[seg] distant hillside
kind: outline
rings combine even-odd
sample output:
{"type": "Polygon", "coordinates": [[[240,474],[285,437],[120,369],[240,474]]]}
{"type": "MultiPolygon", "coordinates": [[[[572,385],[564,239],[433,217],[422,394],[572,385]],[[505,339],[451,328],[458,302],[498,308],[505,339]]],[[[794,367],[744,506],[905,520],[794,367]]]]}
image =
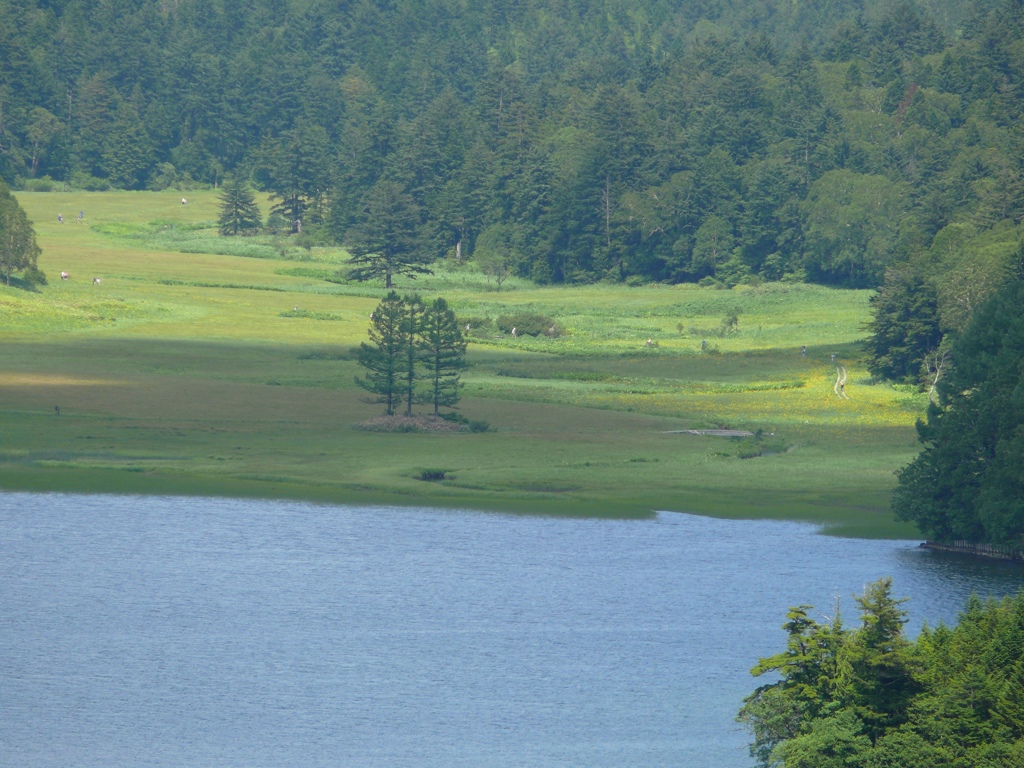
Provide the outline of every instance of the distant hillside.
{"type": "Polygon", "coordinates": [[[653,0],[488,1],[174,0],[121,2],[0,0],[0,176],[18,187],[141,188],[219,184],[226,174],[242,174],[276,194],[282,214],[303,219],[309,237],[340,240],[359,218],[365,196],[381,181],[400,184],[411,197],[425,246],[436,256],[471,257],[478,241],[511,260],[518,274],[539,281],[647,280],[733,282],[783,278],[862,286],[878,286],[888,266],[929,250],[950,224],[964,229],[963,243],[982,236],[1013,245],[1024,210],[1022,91],[1024,76],[1024,7],[1021,0],[901,3],[750,0],[673,3],[653,0]]]}

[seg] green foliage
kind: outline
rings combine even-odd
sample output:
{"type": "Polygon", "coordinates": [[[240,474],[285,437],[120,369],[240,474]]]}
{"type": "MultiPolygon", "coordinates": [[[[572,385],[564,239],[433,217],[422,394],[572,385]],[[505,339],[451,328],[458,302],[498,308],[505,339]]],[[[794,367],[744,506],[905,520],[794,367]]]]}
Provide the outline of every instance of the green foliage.
{"type": "Polygon", "coordinates": [[[908,190],[901,184],[880,175],[866,175],[847,170],[834,170],[826,173],[813,184],[804,205],[805,213],[806,265],[817,277],[852,286],[871,286],[880,284],[886,266],[892,262],[899,234],[899,224],[903,216],[908,190]]]}
{"type": "Polygon", "coordinates": [[[513,275],[526,258],[516,245],[516,234],[511,227],[504,225],[492,225],[477,240],[473,258],[482,272],[495,282],[499,290],[503,282],[513,275]]]}
{"type": "Polygon", "coordinates": [[[434,415],[439,415],[439,406],[452,407],[459,401],[461,387],[460,372],[466,367],[465,356],[467,345],[454,312],[449,307],[445,299],[439,297],[424,310],[417,336],[416,343],[420,363],[425,371],[425,378],[428,388],[424,401],[433,405],[434,415]]]}
{"type": "Polygon", "coordinates": [[[495,321],[496,326],[504,333],[511,334],[514,328],[516,336],[531,336],[535,337],[543,335],[552,337],[560,335],[564,331],[554,319],[545,315],[533,312],[521,312],[513,314],[501,315],[495,321]]]}
{"type": "Polygon", "coordinates": [[[392,416],[401,400],[403,376],[407,369],[407,338],[404,328],[407,321],[405,304],[398,294],[391,290],[378,305],[372,314],[369,332],[370,343],[362,342],[357,352],[357,362],[367,371],[364,377],[355,376],[355,383],[372,394],[371,402],[385,404],[385,415],[392,416]]]}
{"type": "Polygon", "coordinates": [[[236,177],[232,177],[227,180],[223,186],[220,198],[221,208],[218,223],[218,230],[221,236],[233,236],[255,232],[261,226],[261,215],[253,193],[244,179],[236,177]]]}
{"type": "Polygon", "coordinates": [[[865,345],[870,356],[868,368],[875,377],[903,382],[913,382],[917,380],[927,355],[938,348],[942,338],[939,321],[938,301],[934,285],[911,265],[901,265],[887,270],[884,284],[871,300],[872,320],[868,327],[870,335],[865,345]]]}
{"type": "Polygon", "coordinates": [[[4,184],[0,180],[0,271],[6,279],[6,284],[10,286],[12,271],[25,271],[28,283],[45,283],[45,277],[37,268],[37,259],[41,251],[36,242],[35,233],[23,209],[4,184]]]}
{"type": "Polygon", "coordinates": [[[893,509],[901,519],[914,521],[928,537],[942,541],[963,540],[989,543],[1016,549],[1024,548],[1024,441],[1021,430],[1024,423],[1024,403],[1020,395],[1024,382],[1024,317],[1019,310],[1024,304],[1024,281],[1015,280],[1000,290],[974,314],[972,320],[952,348],[952,373],[937,384],[939,402],[929,407],[927,424],[918,424],[919,437],[926,449],[908,466],[899,471],[899,484],[893,496],[893,509]]]}
{"type": "Polygon", "coordinates": [[[381,180],[366,197],[358,224],[346,234],[346,246],[352,256],[350,278],[359,281],[383,278],[385,289],[391,289],[394,275],[404,275],[413,278],[419,274],[430,274],[431,270],[425,265],[432,261],[420,238],[420,210],[411,197],[397,183],[381,180]]]}
{"type": "MultiPolygon", "coordinates": [[[[929,251],[947,227],[969,227],[981,234],[1019,225],[1024,215],[1021,124],[1022,37],[1015,0],[893,5],[877,0],[817,4],[714,0],[675,8],[652,0],[548,5],[487,0],[453,9],[445,2],[376,4],[341,14],[329,0],[255,0],[242,11],[230,4],[141,0],[107,7],[30,0],[2,5],[0,82],[0,177],[46,178],[80,189],[216,186],[225,175],[248,175],[273,198],[279,234],[316,225],[340,243],[346,234],[381,254],[366,218],[366,202],[382,184],[396,184],[415,212],[418,246],[404,252],[411,275],[442,255],[478,263],[501,290],[518,277],[541,282],[695,282],[709,277],[729,287],[757,277],[876,287],[890,265],[929,251]]],[[[965,307],[994,286],[994,261],[964,251],[935,281],[945,331],[961,331],[966,323],[965,307]]],[[[359,261],[355,275],[390,283],[388,268],[359,261]]]]}
{"type": "Polygon", "coordinates": [[[763,766],[818,768],[822,766],[852,766],[856,768],[932,768],[938,766],[1019,766],[1024,718],[1021,671],[1024,667],[1024,594],[998,602],[972,598],[955,628],[925,629],[913,643],[903,633],[905,615],[891,595],[891,580],[885,579],[868,586],[858,601],[863,617],[859,629],[844,629],[835,622],[826,628],[807,618],[808,606],[791,609],[784,627],[789,634],[788,651],[760,661],[753,674],[776,671],[782,679],[759,689],[747,699],[738,717],[755,735],[750,754],[763,766]]]}
{"type": "MultiPolygon", "coordinates": [[[[466,344],[455,315],[443,298],[438,298],[428,306],[417,295],[401,297],[391,290],[378,306],[371,316],[370,343],[361,343],[356,360],[370,372],[365,378],[356,377],[356,384],[377,395],[376,401],[386,404],[386,416],[393,416],[400,402],[405,401],[405,416],[411,418],[414,401],[432,404],[434,416],[440,416],[439,407],[454,407],[460,397],[460,373],[466,366],[465,358],[466,344]],[[416,386],[423,381],[427,386],[422,391],[416,386]]],[[[288,316],[305,316],[294,311],[288,316]]]]}

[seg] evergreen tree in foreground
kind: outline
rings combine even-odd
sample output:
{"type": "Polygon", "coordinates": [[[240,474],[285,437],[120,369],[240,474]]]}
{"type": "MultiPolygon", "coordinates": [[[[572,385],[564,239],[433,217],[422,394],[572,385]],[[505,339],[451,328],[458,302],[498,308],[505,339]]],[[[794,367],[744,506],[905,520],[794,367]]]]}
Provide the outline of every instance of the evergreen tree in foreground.
{"type": "Polygon", "coordinates": [[[0,268],[5,276],[6,284],[10,286],[12,271],[35,271],[40,249],[36,243],[35,234],[30,222],[17,200],[10,193],[5,185],[0,180],[0,268]]]}
{"type": "Polygon", "coordinates": [[[261,226],[261,215],[253,193],[245,180],[237,177],[231,177],[224,183],[220,197],[221,213],[218,221],[220,234],[226,236],[255,232],[261,226]]]}
{"type": "Polygon", "coordinates": [[[857,601],[862,613],[861,627],[847,630],[837,619],[821,625],[809,617],[810,605],[791,608],[784,626],[790,636],[785,651],[759,661],[752,674],[775,673],[779,679],[761,687],[746,699],[737,719],[753,731],[752,755],[760,766],[779,768],[1014,768],[1024,765],[1024,592],[999,602],[971,597],[955,626],[925,627],[913,642],[904,635],[905,612],[891,594],[890,578],[869,585],[857,601]]]}
{"type": "Polygon", "coordinates": [[[408,364],[407,341],[405,331],[407,310],[405,304],[396,292],[390,291],[371,314],[371,326],[369,330],[370,343],[362,342],[357,353],[357,361],[367,372],[365,378],[355,377],[355,383],[375,396],[369,402],[384,403],[386,416],[394,415],[397,405],[401,403],[403,390],[403,375],[408,364]]]}
{"type": "Polygon", "coordinates": [[[462,385],[459,379],[460,371],[466,366],[465,355],[467,345],[454,313],[443,298],[437,298],[426,310],[423,316],[417,346],[429,388],[425,401],[433,404],[435,416],[439,415],[439,406],[452,407],[458,402],[462,385]]]}

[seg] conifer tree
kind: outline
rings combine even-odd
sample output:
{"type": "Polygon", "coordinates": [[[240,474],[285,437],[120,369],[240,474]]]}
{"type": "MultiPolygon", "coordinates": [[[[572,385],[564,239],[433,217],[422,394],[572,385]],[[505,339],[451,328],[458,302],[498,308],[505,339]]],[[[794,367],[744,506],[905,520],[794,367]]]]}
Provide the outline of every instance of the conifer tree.
{"type": "Polygon", "coordinates": [[[355,383],[373,395],[369,402],[384,403],[386,416],[394,415],[397,405],[401,403],[403,391],[403,376],[408,365],[407,346],[408,342],[405,332],[407,310],[405,304],[396,292],[390,291],[371,314],[371,325],[369,331],[370,343],[362,342],[357,353],[357,361],[367,372],[365,377],[355,377],[355,383]]]}
{"type": "Polygon", "coordinates": [[[238,177],[230,177],[223,185],[220,197],[221,213],[218,221],[220,234],[226,236],[257,231],[261,223],[261,216],[252,191],[245,180],[238,177]]]}
{"type": "Polygon", "coordinates": [[[111,123],[104,136],[101,157],[103,169],[111,182],[116,186],[127,189],[141,189],[144,176],[152,164],[153,154],[150,139],[140,118],[130,102],[122,100],[118,104],[111,123]]]}
{"type": "Polygon", "coordinates": [[[346,244],[352,256],[350,263],[355,267],[349,273],[352,279],[362,281],[384,277],[386,288],[391,289],[393,276],[399,274],[413,277],[417,274],[432,274],[426,265],[430,259],[422,247],[419,236],[420,209],[398,183],[382,180],[375,185],[365,199],[359,224],[346,234],[346,244]]]}
{"type": "Polygon", "coordinates": [[[927,355],[938,348],[942,338],[935,285],[925,278],[913,264],[893,266],[886,272],[885,281],[879,290],[870,300],[873,318],[867,327],[871,334],[865,343],[869,354],[868,369],[874,376],[899,381],[913,381],[918,376],[927,355]]]}
{"type": "Polygon", "coordinates": [[[403,298],[404,313],[401,331],[403,338],[405,356],[403,374],[403,394],[406,404],[406,416],[412,416],[412,406],[415,399],[415,384],[419,377],[417,367],[417,342],[424,315],[424,305],[419,295],[410,295],[403,298]]]}
{"type": "Polygon", "coordinates": [[[927,537],[939,541],[967,540],[1020,549],[1024,546],[1024,401],[1020,396],[1024,388],[1024,318],[1019,310],[1024,302],[1024,281],[1016,280],[1005,285],[975,312],[969,324],[952,348],[952,373],[936,385],[940,401],[929,406],[927,423],[918,422],[918,435],[925,448],[913,462],[897,472],[899,481],[891,504],[898,518],[914,522],[927,537]]]}
{"type": "Polygon", "coordinates": [[[425,378],[430,385],[425,401],[433,404],[435,416],[439,415],[439,406],[452,407],[458,402],[462,385],[459,379],[459,373],[466,366],[465,359],[466,343],[454,313],[443,298],[437,298],[423,313],[417,345],[420,359],[425,370],[425,378]]]}

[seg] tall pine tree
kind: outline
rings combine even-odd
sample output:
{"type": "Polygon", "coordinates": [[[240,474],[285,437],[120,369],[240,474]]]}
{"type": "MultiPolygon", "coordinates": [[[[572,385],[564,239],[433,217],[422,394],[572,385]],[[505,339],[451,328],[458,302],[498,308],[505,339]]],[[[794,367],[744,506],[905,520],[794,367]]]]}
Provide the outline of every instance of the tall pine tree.
{"type": "Polygon", "coordinates": [[[415,386],[418,379],[417,360],[417,341],[421,328],[424,312],[424,306],[420,297],[416,295],[411,295],[404,298],[404,314],[402,328],[403,342],[405,346],[405,365],[402,373],[403,383],[403,394],[406,404],[406,417],[412,417],[412,407],[416,393],[415,386]]]}
{"type": "Polygon", "coordinates": [[[419,238],[420,211],[410,196],[395,182],[383,180],[375,185],[365,199],[360,223],[346,234],[346,244],[352,256],[350,278],[361,281],[384,278],[386,288],[391,289],[394,275],[414,277],[418,274],[432,274],[426,265],[431,261],[419,238]]]}
{"type": "Polygon", "coordinates": [[[224,184],[220,198],[221,213],[218,222],[220,234],[227,236],[255,232],[261,225],[261,215],[253,193],[245,180],[236,176],[231,176],[224,184]]]}
{"type": "Polygon", "coordinates": [[[369,331],[370,343],[362,342],[357,353],[357,361],[367,372],[365,377],[355,377],[355,383],[373,395],[369,402],[385,404],[385,414],[391,417],[402,400],[403,388],[403,376],[408,364],[407,338],[405,332],[407,310],[405,304],[396,292],[390,291],[371,314],[371,325],[369,331]]]}
{"type": "Polygon", "coordinates": [[[439,415],[439,406],[452,407],[459,401],[461,385],[459,372],[466,367],[465,357],[466,343],[454,313],[443,298],[437,298],[424,312],[420,325],[420,330],[417,343],[419,355],[429,387],[425,400],[433,405],[435,416],[439,415]]]}

